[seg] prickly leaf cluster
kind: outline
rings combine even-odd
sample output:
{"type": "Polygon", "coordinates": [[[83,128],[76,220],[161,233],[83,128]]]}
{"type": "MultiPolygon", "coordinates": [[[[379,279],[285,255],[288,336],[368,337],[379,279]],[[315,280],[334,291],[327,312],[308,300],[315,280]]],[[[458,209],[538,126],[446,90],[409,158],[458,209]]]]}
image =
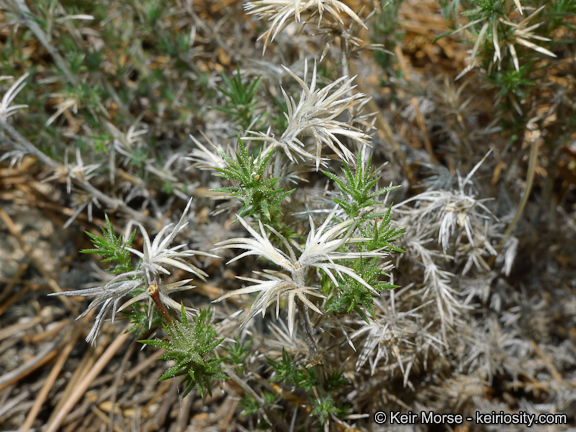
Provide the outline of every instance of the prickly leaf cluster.
{"type": "Polygon", "coordinates": [[[196,387],[203,398],[205,394],[212,395],[212,381],[228,378],[223,372],[221,364],[224,359],[215,357],[213,352],[216,347],[221,344],[224,338],[217,339],[218,335],[212,326],[212,310],[203,310],[189,322],[186,312],[182,305],[181,320],[173,320],[171,325],[163,325],[169,340],[142,340],[141,343],[152,346],[163,348],[167,351],[159,359],[174,361],[175,365],[169,368],[160,379],[161,380],[183,377],[182,383],[184,387],[182,398],[186,395],[196,387]]]}

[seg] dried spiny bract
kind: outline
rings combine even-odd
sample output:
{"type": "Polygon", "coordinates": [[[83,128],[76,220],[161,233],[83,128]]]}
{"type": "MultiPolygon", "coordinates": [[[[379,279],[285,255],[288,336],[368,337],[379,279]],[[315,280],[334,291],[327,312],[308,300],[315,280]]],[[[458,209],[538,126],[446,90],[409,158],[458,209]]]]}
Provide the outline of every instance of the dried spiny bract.
{"type": "Polygon", "coordinates": [[[148,128],[144,124],[141,130],[136,130],[138,125],[135,123],[130,126],[128,130],[124,133],[117,128],[116,126],[109,122],[105,122],[104,124],[112,134],[114,137],[112,148],[127,158],[124,164],[125,166],[132,157],[132,153],[135,148],[133,147],[142,143],[142,136],[148,132],[148,128]]]}
{"type": "Polygon", "coordinates": [[[420,309],[424,308],[430,301],[405,312],[398,311],[405,305],[396,305],[394,290],[390,292],[390,302],[386,302],[384,298],[375,299],[376,318],[369,323],[360,320],[361,327],[351,335],[351,339],[365,338],[361,352],[356,364],[358,370],[369,360],[371,373],[374,374],[378,365],[382,361],[393,368],[398,367],[402,374],[405,386],[409,383],[408,379],[411,370],[417,360],[418,354],[432,349],[437,352],[442,352],[444,343],[431,330],[432,323],[424,324],[420,309]],[[394,359],[397,365],[389,365],[394,359]]]}
{"type": "Polygon", "coordinates": [[[59,101],[56,105],[57,111],[49,118],[45,124],[45,126],[49,126],[60,116],[67,110],[71,109],[74,114],[77,114],[82,102],[80,95],[71,91],[69,92],[53,93],[49,96],[55,100],[59,101]]]}
{"type": "Polygon", "coordinates": [[[413,240],[409,245],[408,249],[414,256],[419,258],[424,267],[424,278],[423,299],[427,299],[431,295],[435,298],[437,310],[439,314],[445,338],[446,325],[454,323],[454,319],[463,309],[465,305],[459,300],[459,296],[456,290],[451,285],[454,274],[442,269],[434,260],[436,253],[425,248],[420,240],[413,240]]]}
{"type": "Polygon", "coordinates": [[[518,251],[519,239],[513,236],[509,236],[505,241],[500,253],[497,258],[496,261],[497,264],[502,265],[502,273],[506,275],[506,276],[510,276],[513,264],[518,251]]]}
{"type": "MultiPolygon", "coordinates": [[[[324,45],[321,52],[320,61],[322,61],[338,39],[340,40],[340,46],[346,46],[346,50],[349,50],[351,55],[361,50],[380,49],[384,45],[376,44],[371,44],[362,46],[363,39],[359,36],[362,28],[368,28],[364,24],[353,21],[347,28],[342,22],[336,21],[327,21],[309,33],[310,36],[320,36],[324,45]]],[[[369,15],[366,20],[370,19],[369,15]]]]}
{"type": "Polygon", "coordinates": [[[82,160],[80,149],[76,148],[76,163],[68,163],[68,150],[66,149],[65,153],[64,164],[57,166],[55,170],[54,174],[43,180],[43,182],[47,182],[61,178],[65,178],[67,194],[70,194],[73,179],[77,179],[83,181],[87,181],[94,175],[94,171],[100,167],[100,164],[94,164],[84,165],[83,158],[82,160]]]}
{"type": "Polygon", "coordinates": [[[0,157],[0,162],[10,159],[10,163],[8,169],[9,174],[14,166],[19,167],[27,153],[25,150],[18,148],[15,149],[10,151],[5,151],[0,157]]]}
{"type": "Polygon", "coordinates": [[[553,326],[554,314],[550,314],[550,303],[542,293],[531,295],[524,289],[519,292],[517,291],[513,292],[514,304],[501,314],[501,322],[505,325],[515,330],[518,334],[531,339],[537,342],[544,342],[549,343],[553,336],[553,326]]]}
{"type": "MultiPolygon", "coordinates": [[[[126,272],[117,276],[99,287],[53,294],[56,295],[96,297],[88,307],[78,318],[85,316],[90,310],[102,305],[92,329],[87,338],[87,342],[95,342],[105,317],[111,310],[112,322],[117,311],[121,310],[135,302],[135,299],[127,300],[118,310],[118,304],[123,297],[139,289],[146,288],[156,280],[160,273],[171,274],[164,266],[172,266],[192,273],[203,279],[206,273],[182,259],[198,254],[217,258],[217,256],[203,252],[193,251],[177,251],[186,245],[181,245],[167,249],[175,236],[186,226],[183,222],[191,204],[190,200],[181,218],[170,234],[164,238],[165,234],[172,225],[165,226],[157,235],[152,243],[145,229],[140,224],[140,229],[145,240],[143,253],[132,248],[125,248],[141,258],[141,261],[134,271],[126,272]]],[[[165,305],[179,311],[180,305],[168,299],[168,295],[174,292],[191,288],[187,283],[191,280],[187,280],[164,286],[159,282],[159,295],[165,305]]]]}
{"type": "MultiPolygon", "coordinates": [[[[26,84],[24,81],[28,76],[30,74],[26,73],[15,82],[8,90],[4,95],[0,103],[0,120],[5,121],[7,120],[7,118],[15,114],[17,110],[28,107],[28,105],[17,105],[10,107],[10,105],[19,92],[24,88],[26,84]]],[[[12,77],[0,77],[0,80],[8,79],[12,77]]]]}
{"type": "Polygon", "coordinates": [[[361,283],[376,293],[377,292],[351,268],[335,263],[336,260],[366,257],[385,256],[386,254],[378,251],[361,253],[355,252],[340,253],[336,251],[346,243],[365,241],[370,239],[354,239],[350,238],[355,226],[353,219],[345,221],[328,228],[337,208],[336,207],[317,231],[310,217],[311,228],[304,249],[299,249],[302,253],[298,259],[294,250],[283,236],[271,227],[267,226],[282,242],[287,249],[288,255],[272,245],[260,221],[260,234],[248,225],[244,219],[237,216],[242,225],[249,231],[253,238],[236,238],[219,243],[217,249],[235,248],[248,250],[232,260],[228,264],[246,256],[254,255],[267,259],[291,274],[289,275],[275,271],[268,271],[259,274],[268,279],[267,281],[245,278],[240,278],[257,284],[225,294],[216,301],[220,301],[233,295],[261,292],[244,320],[244,324],[260,311],[264,314],[268,306],[286,295],[289,299],[288,312],[289,332],[293,335],[294,325],[296,296],[307,306],[317,312],[322,313],[306,296],[311,295],[322,297],[317,287],[308,286],[306,279],[309,268],[313,267],[326,273],[334,283],[337,283],[334,272],[341,276],[345,274],[361,283]]]}
{"type": "Polygon", "coordinates": [[[89,193],[79,189],[73,187],[71,197],[71,207],[75,208],[74,212],[66,222],[63,226],[63,230],[64,229],[68,228],[78,216],[82,212],[86,209],[88,217],[88,221],[92,223],[93,207],[95,204],[98,208],[102,208],[100,204],[96,197],[89,193]]]}
{"type": "Polygon", "coordinates": [[[494,317],[488,317],[483,325],[473,321],[466,329],[470,334],[462,334],[462,341],[466,344],[461,351],[463,365],[468,367],[468,372],[475,371],[480,373],[482,378],[487,380],[490,385],[496,373],[507,373],[515,377],[522,372],[527,357],[533,348],[529,342],[518,338],[513,330],[503,328],[494,317]]]}
{"type": "Polygon", "coordinates": [[[263,19],[267,19],[272,22],[270,28],[258,38],[264,40],[264,52],[268,43],[274,40],[277,35],[291,22],[306,23],[317,23],[318,27],[337,23],[343,26],[342,14],[347,15],[361,26],[366,27],[365,25],[355,12],[343,3],[337,0],[311,0],[307,1],[293,0],[263,0],[259,1],[253,1],[245,3],[245,9],[248,14],[254,14],[263,19]],[[328,21],[323,23],[324,20],[328,21]]]}
{"type": "MultiPolygon", "coordinates": [[[[425,224],[429,232],[437,232],[438,238],[438,243],[442,245],[443,252],[447,253],[450,246],[450,241],[457,225],[465,232],[468,245],[475,246],[475,239],[480,239],[486,253],[493,255],[498,254],[483,233],[483,221],[494,216],[483,203],[486,199],[477,200],[473,191],[473,185],[472,178],[486,158],[488,153],[469,173],[464,179],[458,173],[458,187],[451,190],[428,190],[395,206],[394,209],[401,213],[410,215],[411,220],[419,225],[425,224]],[[418,204],[412,209],[407,209],[406,204],[415,200],[418,204]]],[[[455,247],[461,246],[463,237],[461,232],[455,239],[455,247]]]]}
{"type": "MultiPolygon", "coordinates": [[[[430,219],[438,223],[437,229],[438,233],[438,243],[441,244],[443,251],[447,252],[450,246],[450,241],[457,225],[464,230],[467,235],[468,242],[474,245],[474,239],[478,238],[477,233],[473,231],[474,225],[472,219],[478,217],[482,218],[485,216],[477,212],[477,209],[481,209],[488,213],[490,211],[482,204],[482,200],[477,200],[472,196],[461,191],[437,191],[431,190],[420,194],[395,206],[394,209],[400,213],[407,211],[401,207],[412,201],[416,201],[420,204],[414,210],[417,215],[415,220],[421,223],[426,219],[430,219]]],[[[461,241],[462,237],[458,236],[456,240],[457,242],[461,241]]]]}
{"type": "Polygon", "coordinates": [[[431,294],[436,298],[437,307],[444,330],[446,325],[454,323],[454,317],[460,314],[465,306],[459,299],[459,293],[451,286],[453,275],[447,271],[437,262],[439,258],[448,258],[457,262],[466,259],[463,275],[475,264],[477,269],[484,271],[487,265],[481,256],[489,254],[496,256],[496,252],[490,241],[492,236],[486,234],[485,222],[492,214],[482,201],[477,199],[472,190],[472,176],[480,168],[481,160],[464,179],[458,176],[458,187],[445,186],[449,190],[429,190],[395,206],[394,211],[405,216],[397,224],[409,227],[403,239],[411,257],[418,257],[424,268],[424,298],[431,294]],[[433,237],[437,238],[442,251],[435,250],[428,245],[433,237]],[[410,202],[417,202],[412,209],[405,205],[410,202]],[[448,252],[453,252],[455,256],[448,256],[448,252]]]}
{"type": "Polygon", "coordinates": [[[141,147],[143,143],[142,136],[148,132],[148,129],[146,125],[142,125],[141,129],[137,130],[138,123],[133,123],[125,133],[119,130],[116,126],[109,122],[104,122],[104,126],[108,129],[114,138],[113,143],[110,149],[110,153],[109,166],[111,182],[114,182],[116,171],[116,164],[115,162],[116,152],[124,157],[122,165],[127,166],[134,158],[135,150],[141,147]]]}
{"type": "Polygon", "coordinates": [[[351,85],[355,78],[342,77],[320,89],[316,88],[317,80],[317,69],[314,63],[310,87],[307,83],[308,66],[306,61],[303,80],[285,66],[285,69],[298,83],[303,88],[298,104],[282,89],[288,111],[285,115],[288,122],[288,127],[279,139],[261,133],[256,136],[248,137],[244,139],[261,140],[270,142],[272,147],[279,147],[283,149],[289,159],[295,163],[298,157],[302,159],[312,159],[316,161],[316,171],[320,167],[322,146],[328,146],[342,159],[353,162],[354,156],[350,150],[338,139],[337,134],[346,137],[360,145],[367,145],[370,137],[361,130],[344,122],[335,119],[344,112],[366,100],[365,95],[361,93],[351,93],[355,86],[351,85]],[[316,140],[316,156],[305,150],[304,138],[311,136],[316,140]]]}
{"type": "Polygon", "coordinates": [[[453,407],[460,412],[470,399],[475,398],[479,398],[483,396],[485,391],[486,382],[474,373],[468,374],[459,374],[444,380],[438,386],[431,386],[430,391],[429,399],[432,399],[432,407],[436,411],[453,407]]]}

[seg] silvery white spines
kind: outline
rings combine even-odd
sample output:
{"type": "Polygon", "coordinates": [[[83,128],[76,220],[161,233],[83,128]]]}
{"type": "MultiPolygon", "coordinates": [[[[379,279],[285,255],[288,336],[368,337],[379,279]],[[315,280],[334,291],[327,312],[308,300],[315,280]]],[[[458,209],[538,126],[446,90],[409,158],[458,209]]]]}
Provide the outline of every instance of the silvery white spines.
{"type": "MultiPolygon", "coordinates": [[[[160,274],[170,275],[170,271],[165,267],[169,266],[181,269],[204,279],[207,274],[200,269],[184,260],[195,255],[201,255],[217,258],[217,256],[204,252],[191,250],[179,251],[187,245],[183,244],[169,248],[176,235],[187,225],[184,221],[193,200],[190,199],[180,219],[167,237],[166,234],[173,224],[166,225],[156,236],[152,243],[145,228],[139,223],[140,230],[144,238],[144,248],[143,253],[133,248],[126,248],[142,259],[135,270],[120,274],[102,285],[93,288],[50,294],[55,295],[96,297],[87,308],[77,319],[81,318],[94,309],[101,306],[91,330],[86,341],[94,343],[97,338],[105,317],[111,312],[111,317],[113,322],[117,312],[122,310],[137,301],[145,299],[147,294],[141,294],[125,302],[118,308],[120,301],[127,295],[139,289],[145,289],[153,283],[158,284],[159,296],[165,305],[179,311],[181,307],[178,303],[170,299],[169,295],[175,292],[193,288],[189,285],[190,279],[165,285],[160,281],[160,274]]],[[[148,307],[151,315],[152,308],[148,307]]]]}
{"type": "Polygon", "coordinates": [[[337,285],[335,273],[340,277],[344,274],[361,283],[376,294],[378,293],[352,269],[344,265],[336,264],[336,260],[375,257],[383,257],[388,254],[380,251],[362,252],[336,252],[340,247],[347,243],[368,241],[368,238],[351,238],[356,222],[350,219],[330,226],[330,224],[338,207],[335,207],[322,225],[316,230],[314,223],[310,216],[310,231],[303,249],[295,246],[301,253],[297,259],[295,250],[282,235],[272,228],[267,226],[282,242],[288,253],[274,247],[260,222],[260,234],[255,230],[241,217],[237,216],[242,225],[248,230],[253,238],[233,238],[217,244],[216,250],[231,248],[245,249],[245,252],[228,262],[228,264],[244,257],[254,255],[267,259],[290,274],[274,271],[267,271],[258,274],[269,280],[264,281],[250,278],[240,278],[256,284],[223,295],[217,301],[236,295],[256,292],[260,293],[248,314],[244,318],[244,324],[260,312],[264,315],[266,308],[286,294],[289,298],[288,311],[289,332],[293,335],[294,325],[296,296],[308,307],[321,314],[321,312],[305,295],[313,295],[317,297],[323,297],[315,286],[309,286],[305,276],[309,268],[315,268],[322,271],[337,285]]]}
{"type": "MultiPolygon", "coordinates": [[[[14,99],[18,94],[26,85],[24,81],[28,76],[30,74],[26,73],[13,83],[11,87],[5,93],[0,102],[0,120],[5,121],[19,110],[28,107],[28,105],[20,105],[10,106],[14,99]]],[[[11,159],[9,171],[16,165],[19,166],[27,152],[18,146],[12,150],[6,152],[0,156],[0,162],[6,159],[11,159]]],[[[13,77],[7,76],[0,76],[0,81],[7,79],[11,79],[13,77]]]]}
{"type": "Polygon", "coordinates": [[[244,137],[245,140],[260,140],[270,143],[266,153],[277,147],[284,151],[289,160],[296,163],[297,159],[308,160],[315,160],[317,172],[322,161],[321,154],[323,147],[327,146],[332,150],[343,160],[350,161],[355,159],[351,151],[336,135],[346,137],[360,146],[368,145],[370,137],[365,132],[347,123],[336,120],[341,114],[366,101],[366,96],[361,93],[351,93],[354,88],[353,82],[356,77],[341,77],[322,88],[317,88],[317,66],[314,62],[310,84],[307,84],[308,76],[308,62],[305,61],[303,80],[288,68],[283,66],[286,71],[300,86],[302,90],[298,103],[282,89],[288,112],[284,114],[288,123],[288,127],[278,139],[268,134],[257,133],[244,137]],[[310,153],[306,148],[304,141],[306,137],[313,137],[315,141],[315,154],[310,153]]]}
{"type": "Polygon", "coordinates": [[[279,33],[290,23],[294,22],[303,23],[315,23],[320,28],[323,24],[323,20],[326,25],[333,23],[337,23],[343,26],[341,13],[345,14],[361,26],[366,28],[365,24],[352,9],[343,3],[337,0],[309,0],[305,1],[295,0],[262,0],[258,1],[250,1],[245,4],[245,9],[248,14],[254,14],[263,19],[268,19],[271,23],[270,28],[258,38],[264,40],[264,52],[268,43],[274,40],[279,33]]]}
{"type": "MultiPolygon", "coordinates": [[[[15,114],[17,110],[29,107],[27,105],[20,105],[10,106],[10,105],[18,94],[26,85],[25,81],[29,74],[25,73],[8,89],[0,102],[0,120],[6,121],[9,117],[15,114]]],[[[0,81],[6,79],[13,78],[11,77],[0,77],[0,81]]]]}
{"type": "Polygon", "coordinates": [[[183,260],[183,258],[188,258],[195,255],[201,255],[210,256],[217,258],[216,256],[199,251],[179,251],[187,245],[183,244],[170,248],[168,248],[177,234],[188,224],[184,223],[185,217],[189,210],[192,200],[190,199],[180,219],[167,237],[164,237],[173,224],[166,225],[156,236],[152,243],[148,234],[142,225],[138,224],[145,242],[143,252],[130,248],[127,249],[141,258],[140,270],[146,277],[148,284],[160,273],[170,275],[170,272],[164,266],[170,266],[175,267],[193,274],[203,279],[208,275],[195,266],[183,260]]]}

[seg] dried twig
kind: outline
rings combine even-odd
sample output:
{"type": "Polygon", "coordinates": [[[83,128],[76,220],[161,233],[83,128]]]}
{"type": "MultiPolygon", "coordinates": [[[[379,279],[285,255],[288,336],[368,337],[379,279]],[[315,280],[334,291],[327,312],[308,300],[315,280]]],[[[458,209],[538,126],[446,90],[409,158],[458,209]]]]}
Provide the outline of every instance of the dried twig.
{"type": "Polygon", "coordinates": [[[67,415],[84,394],[89,387],[93,380],[97,377],[107,364],[122,347],[131,335],[125,332],[129,329],[128,325],[117,338],[111,343],[103,354],[94,365],[88,373],[75,388],[51,421],[47,426],[46,432],[56,432],[63,422],[67,415]]]}

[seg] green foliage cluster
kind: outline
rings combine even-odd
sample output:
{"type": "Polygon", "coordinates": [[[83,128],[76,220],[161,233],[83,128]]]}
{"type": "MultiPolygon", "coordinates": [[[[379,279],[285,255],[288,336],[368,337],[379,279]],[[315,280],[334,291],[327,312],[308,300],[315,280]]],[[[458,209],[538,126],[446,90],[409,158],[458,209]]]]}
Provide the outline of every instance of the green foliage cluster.
{"type": "Polygon", "coordinates": [[[343,376],[342,372],[335,372],[327,373],[324,378],[318,371],[316,366],[307,367],[303,367],[293,360],[287,352],[283,349],[281,361],[277,361],[267,358],[268,363],[273,369],[274,375],[269,381],[292,387],[293,391],[302,390],[308,394],[316,394],[318,397],[310,396],[310,400],[314,408],[311,413],[316,416],[323,426],[330,414],[338,415],[345,415],[348,410],[344,407],[337,406],[332,395],[346,386],[349,382],[343,376]]]}
{"type": "Polygon", "coordinates": [[[223,347],[224,351],[229,355],[224,357],[225,362],[236,367],[240,373],[242,373],[246,359],[250,356],[251,352],[249,348],[252,342],[251,338],[246,343],[242,343],[239,338],[235,338],[235,343],[227,347],[223,347]]]}
{"type": "MultiPolygon", "coordinates": [[[[128,333],[136,333],[138,337],[142,336],[149,328],[158,328],[162,326],[163,322],[163,317],[159,310],[156,308],[149,312],[149,305],[145,303],[137,305],[131,305],[130,309],[126,310],[125,314],[132,325],[125,331],[128,333]]],[[[138,294],[144,290],[140,290],[140,292],[136,291],[135,294],[138,294]]]]}
{"type": "Polygon", "coordinates": [[[318,416],[321,425],[324,425],[331,414],[338,416],[343,416],[349,413],[347,409],[338,407],[336,403],[331,395],[325,395],[319,398],[311,397],[314,407],[311,414],[318,416]]]}
{"type": "Polygon", "coordinates": [[[81,250],[82,253],[93,254],[97,254],[103,257],[102,262],[109,262],[116,263],[110,269],[110,273],[123,273],[135,270],[131,262],[130,253],[127,248],[131,247],[135,234],[134,230],[128,239],[116,235],[113,227],[107,215],[105,214],[106,228],[100,227],[104,237],[100,237],[89,232],[85,232],[89,236],[95,247],[94,249],[81,250]]]}
{"type": "Polygon", "coordinates": [[[326,294],[334,293],[327,300],[326,311],[338,314],[343,313],[357,313],[364,321],[369,322],[366,310],[373,319],[376,319],[373,307],[374,299],[376,296],[375,292],[397,288],[397,286],[392,284],[387,280],[381,280],[381,277],[389,278],[389,274],[379,268],[376,259],[360,259],[350,265],[367,283],[371,285],[374,291],[369,290],[367,287],[351,277],[344,275],[339,279],[340,283],[336,288],[330,288],[326,290],[326,294]]]}
{"type": "Polygon", "coordinates": [[[373,19],[371,27],[372,33],[372,41],[383,46],[381,50],[375,51],[374,55],[374,59],[379,63],[381,67],[386,68],[391,66],[396,62],[396,58],[393,53],[396,46],[403,40],[405,33],[401,27],[401,23],[399,19],[399,10],[404,0],[380,0],[380,6],[373,19]]]}
{"type": "MultiPolygon", "coordinates": [[[[391,228],[391,208],[385,213],[374,212],[374,207],[382,203],[374,199],[395,189],[398,187],[375,188],[378,182],[376,174],[371,168],[372,156],[364,165],[361,152],[356,162],[356,166],[351,168],[349,164],[344,162],[343,172],[344,176],[340,177],[326,171],[322,172],[334,181],[342,197],[334,200],[345,212],[348,218],[357,220],[357,229],[363,237],[370,240],[357,244],[358,249],[363,252],[381,251],[392,252],[404,252],[392,244],[403,235],[404,229],[391,228]]],[[[337,278],[340,282],[336,288],[329,283],[323,283],[323,293],[329,297],[326,307],[326,311],[338,314],[356,312],[368,323],[367,311],[371,317],[375,319],[375,314],[372,306],[376,292],[396,288],[389,280],[389,275],[379,267],[378,258],[363,258],[355,260],[351,260],[346,263],[372,287],[373,291],[357,280],[347,275],[342,275],[337,278]]]]}
{"type": "Polygon", "coordinates": [[[491,83],[497,91],[495,105],[504,115],[501,125],[508,130],[520,129],[528,121],[522,118],[521,101],[529,97],[529,93],[546,78],[547,71],[556,56],[555,51],[559,43],[575,43],[574,39],[562,41],[550,38],[552,32],[561,26],[572,28],[571,20],[576,14],[576,8],[573,2],[562,0],[543,2],[539,0],[516,2],[504,0],[470,0],[466,1],[440,0],[444,16],[451,24],[452,30],[440,36],[469,34],[473,36],[461,41],[473,46],[469,66],[459,75],[461,76],[475,66],[481,66],[487,82],[491,83]],[[458,15],[466,17],[469,22],[463,26],[459,23],[458,15]],[[522,7],[522,15],[517,8],[522,7]]]}
{"type": "Polygon", "coordinates": [[[212,326],[212,311],[204,309],[197,315],[191,324],[182,305],[181,321],[174,320],[172,325],[163,325],[169,340],[143,340],[139,342],[153,346],[163,348],[167,351],[160,359],[174,361],[176,364],[168,369],[160,379],[163,380],[183,376],[184,389],[182,397],[186,396],[190,391],[197,387],[200,394],[203,398],[206,393],[212,395],[212,381],[219,379],[227,379],[221,364],[224,359],[215,357],[213,351],[225,338],[216,339],[218,335],[212,326]]]}
{"type": "Polygon", "coordinates": [[[225,107],[216,107],[217,110],[224,112],[232,116],[233,121],[240,126],[240,133],[249,129],[257,130],[255,110],[258,100],[256,97],[258,89],[262,81],[260,77],[248,82],[243,82],[242,76],[240,70],[240,66],[238,66],[236,75],[229,79],[225,74],[221,74],[226,87],[218,87],[218,89],[226,98],[225,103],[225,107]]]}
{"type": "MultiPolygon", "coordinates": [[[[240,404],[243,408],[242,415],[247,416],[254,415],[258,414],[261,409],[260,403],[255,399],[248,396],[244,396],[240,404]]],[[[272,393],[264,390],[262,400],[266,406],[270,406],[274,404],[276,400],[276,396],[272,393]]],[[[269,423],[262,426],[265,427],[270,427],[269,423]]]]}
{"type": "Polygon", "coordinates": [[[307,391],[309,391],[317,385],[317,380],[316,373],[314,368],[304,368],[297,365],[292,360],[287,352],[283,350],[282,355],[282,359],[278,362],[268,358],[267,361],[274,370],[275,371],[275,375],[270,381],[303,388],[307,391]]]}
{"type": "Polygon", "coordinates": [[[235,153],[234,158],[219,150],[220,154],[227,163],[227,168],[217,168],[220,176],[232,181],[235,185],[215,189],[216,191],[225,192],[237,198],[243,205],[239,212],[240,217],[253,216],[264,221],[276,220],[272,216],[278,214],[281,202],[294,190],[287,191],[277,186],[278,178],[269,178],[269,166],[273,153],[269,152],[264,156],[261,151],[257,157],[252,156],[239,138],[238,145],[239,151],[235,153]]]}
{"type": "Polygon", "coordinates": [[[371,155],[365,165],[362,160],[362,152],[359,152],[355,166],[352,170],[348,163],[344,161],[343,173],[344,177],[339,177],[327,171],[321,171],[335,182],[341,194],[346,199],[337,198],[334,200],[345,212],[349,219],[358,219],[360,223],[368,219],[371,212],[367,211],[370,207],[381,203],[373,198],[375,198],[398,188],[398,186],[388,187],[381,189],[372,189],[378,184],[378,179],[375,172],[371,170],[372,157],[371,155]]]}

